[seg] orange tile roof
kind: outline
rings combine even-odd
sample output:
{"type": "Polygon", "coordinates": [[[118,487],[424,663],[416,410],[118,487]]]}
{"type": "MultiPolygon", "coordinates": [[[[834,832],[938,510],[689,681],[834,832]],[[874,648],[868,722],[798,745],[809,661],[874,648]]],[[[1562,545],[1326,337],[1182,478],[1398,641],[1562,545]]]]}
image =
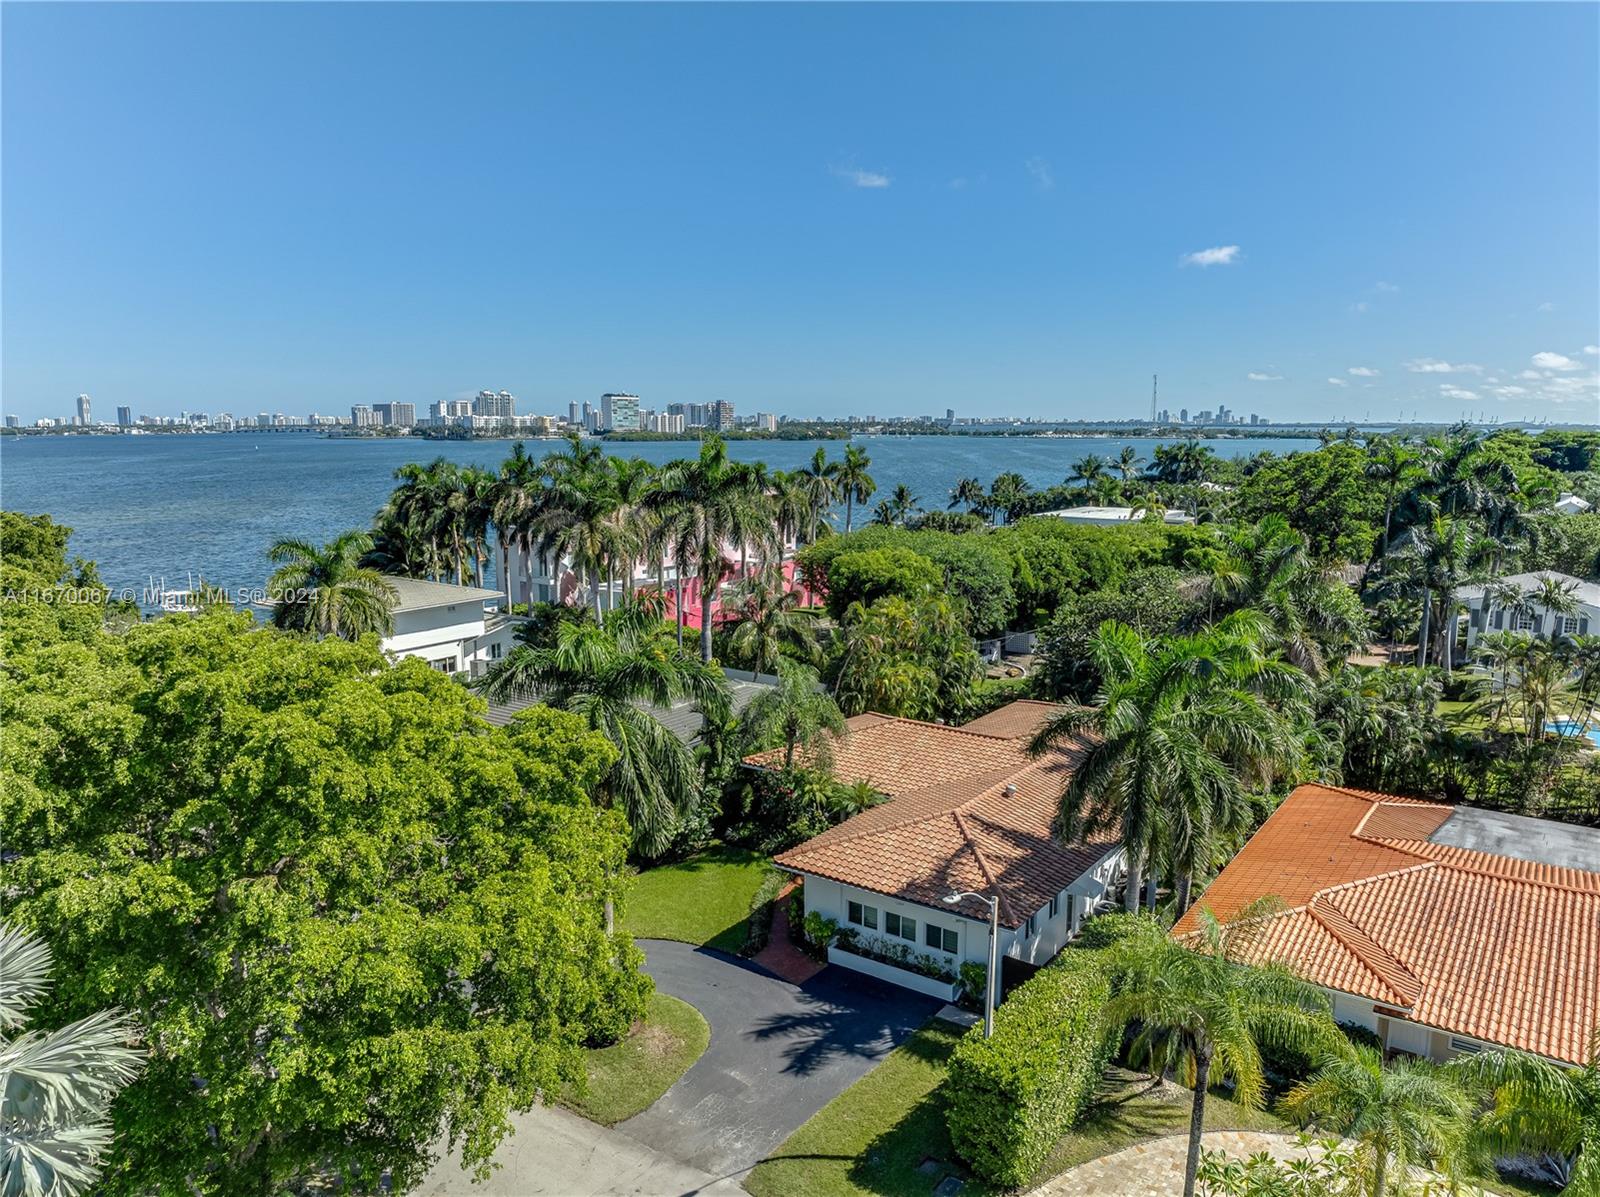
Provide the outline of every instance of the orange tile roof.
{"type": "Polygon", "coordinates": [[[962,730],[1012,738],[1022,738],[1031,737],[1049,716],[1060,709],[1057,704],[1034,700],[1017,700],[962,725],[962,730]]]}
{"type": "MultiPolygon", "coordinates": [[[[1263,919],[1249,942],[1254,958],[1280,959],[1317,984],[1404,1010],[1411,1021],[1487,1042],[1508,1045],[1572,1063],[1582,1063],[1600,1014],[1600,872],[1552,866],[1428,841],[1450,815],[1451,807],[1334,787],[1303,786],[1292,793],[1204,894],[1199,904],[1225,919],[1262,896],[1280,896],[1291,908],[1263,919]]],[[[1195,929],[1193,910],[1174,929],[1180,936],[1195,929]]]]}
{"type": "MultiPolygon", "coordinates": [[[[1059,799],[1078,757],[1078,750],[1064,750],[1034,761],[1025,751],[1026,740],[1053,706],[1029,702],[1006,707],[961,728],[875,715],[854,717],[832,749],[834,775],[846,783],[866,780],[890,798],[774,858],[781,866],[941,909],[943,896],[953,891],[998,892],[1001,924],[1016,928],[1084,873],[1116,842],[1113,835],[1077,844],[1064,844],[1051,833],[1059,799]]],[[[969,898],[951,909],[972,919],[988,918],[985,904],[969,898]]],[[[770,752],[747,758],[748,764],[769,765],[777,758],[770,752]]]]}

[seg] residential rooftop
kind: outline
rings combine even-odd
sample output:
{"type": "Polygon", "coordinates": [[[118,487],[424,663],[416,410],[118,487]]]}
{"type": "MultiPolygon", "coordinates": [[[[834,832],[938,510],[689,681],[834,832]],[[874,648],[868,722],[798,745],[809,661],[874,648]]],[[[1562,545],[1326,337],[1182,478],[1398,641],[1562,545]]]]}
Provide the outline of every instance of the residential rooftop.
{"type": "MultiPolygon", "coordinates": [[[[1055,706],[1020,700],[960,727],[873,714],[854,716],[830,747],[834,775],[844,783],[867,782],[889,799],[775,857],[780,866],[927,906],[952,910],[941,900],[952,891],[996,893],[1000,898],[999,921],[1004,927],[1017,927],[1091,868],[1117,841],[1110,833],[1079,843],[1063,843],[1052,831],[1060,796],[1081,754],[1081,746],[1056,751],[1036,760],[1027,754],[1027,742],[1055,706]]],[[[952,909],[968,918],[988,919],[986,904],[968,897],[952,909]]],[[[746,758],[755,767],[769,767],[781,760],[781,750],[746,758]]]]}
{"type": "Polygon", "coordinates": [[[386,580],[394,587],[398,600],[393,610],[399,612],[433,608],[503,599],[503,593],[494,590],[444,583],[402,576],[386,576],[386,580]]]}
{"type": "Polygon", "coordinates": [[[1307,784],[1293,791],[1175,927],[1177,935],[1194,932],[1201,908],[1227,921],[1263,897],[1280,899],[1287,908],[1251,926],[1251,958],[1282,960],[1319,986],[1370,999],[1420,1024],[1483,1042],[1508,1045],[1570,1063],[1584,1062],[1600,1013],[1600,871],[1600,833],[1447,805],[1357,790],[1307,784]]]}

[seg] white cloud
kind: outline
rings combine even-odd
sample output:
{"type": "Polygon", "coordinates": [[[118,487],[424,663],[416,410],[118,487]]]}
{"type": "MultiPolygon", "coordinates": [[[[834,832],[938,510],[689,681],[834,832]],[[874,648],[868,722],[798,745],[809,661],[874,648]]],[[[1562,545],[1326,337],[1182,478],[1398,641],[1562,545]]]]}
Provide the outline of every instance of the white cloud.
{"type": "Polygon", "coordinates": [[[1572,359],[1558,353],[1547,351],[1541,351],[1532,356],[1531,361],[1534,366],[1545,370],[1568,371],[1580,369],[1582,365],[1572,359]]]}
{"type": "Polygon", "coordinates": [[[1327,380],[1328,384],[1338,387],[1346,387],[1349,385],[1346,379],[1335,377],[1329,377],[1327,380]]]}
{"type": "Polygon", "coordinates": [[[1529,394],[1527,388],[1513,385],[1505,385],[1492,388],[1493,393],[1500,398],[1514,398],[1529,394]]]}
{"type": "Polygon", "coordinates": [[[850,167],[835,166],[829,169],[835,176],[845,180],[857,188],[874,189],[888,188],[892,181],[887,173],[850,167]]]}
{"type": "Polygon", "coordinates": [[[1374,286],[1374,291],[1382,293],[1397,293],[1401,290],[1399,286],[1390,282],[1380,280],[1374,286]]]}
{"type": "Polygon", "coordinates": [[[1536,306],[1536,311],[1542,313],[1548,313],[1555,311],[1555,306],[1552,302],[1546,301],[1536,306]]]}
{"type": "Polygon", "coordinates": [[[1453,364],[1447,361],[1431,358],[1417,358],[1404,363],[1405,368],[1410,372],[1440,374],[1462,373],[1483,374],[1483,366],[1472,363],[1463,363],[1453,364]]]}
{"type": "Polygon", "coordinates": [[[1359,301],[1350,305],[1350,310],[1356,314],[1366,314],[1369,310],[1369,304],[1365,301],[1359,301]]]}
{"type": "Polygon", "coordinates": [[[1039,190],[1050,190],[1054,188],[1055,182],[1049,163],[1043,156],[1035,155],[1026,160],[1024,164],[1025,168],[1039,190]]]}
{"type": "Polygon", "coordinates": [[[1381,372],[1379,369],[1363,366],[1356,366],[1348,368],[1347,373],[1353,376],[1367,378],[1380,376],[1381,372]]]}
{"type": "Polygon", "coordinates": [[[1477,393],[1451,384],[1441,384],[1439,390],[1444,397],[1463,401],[1476,401],[1479,397],[1477,393]]]}
{"type": "Polygon", "coordinates": [[[1593,356],[1600,356],[1600,345],[1585,345],[1583,351],[1586,355],[1593,356]]]}
{"type": "Polygon", "coordinates": [[[1180,266],[1198,266],[1203,268],[1218,265],[1230,265],[1236,261],[1240,253],[1240,247],[1236,244],[1209,248],[1185,254],[1180,259],[1180,266]]]}
{"type": "Polygon", "coordinates": [[[1256,382],[1262,382],[1279,381],[1283,380],[1283,376],[1279,374],[1275,374],[1259,372],[1250,372],[1246,375],[1248,380],[1256,382]]]}
{"type": "Polygon", "coordinates": [[[1539,371],[1531,369],[1525,369],[1517,374],[1517,378],[1527,381],[1540,381],[1546,376],[1539,371]]]}

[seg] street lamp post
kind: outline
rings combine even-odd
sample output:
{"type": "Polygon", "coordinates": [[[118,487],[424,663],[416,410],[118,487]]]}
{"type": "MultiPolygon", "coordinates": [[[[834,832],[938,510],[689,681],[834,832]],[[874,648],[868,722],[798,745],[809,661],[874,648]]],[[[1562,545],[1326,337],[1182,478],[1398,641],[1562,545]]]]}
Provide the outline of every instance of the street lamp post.
{"type": "Polygon", "coordinates": [[[943,899],[944,904],[954,905],[964,898],[969,897],[976,898],[989,906],[989,948],[985,990],[984,1021],[984,1038],[992,1038],[997,981],[998,898],[972,892],[960,892],[946,895],[943,899]]]}

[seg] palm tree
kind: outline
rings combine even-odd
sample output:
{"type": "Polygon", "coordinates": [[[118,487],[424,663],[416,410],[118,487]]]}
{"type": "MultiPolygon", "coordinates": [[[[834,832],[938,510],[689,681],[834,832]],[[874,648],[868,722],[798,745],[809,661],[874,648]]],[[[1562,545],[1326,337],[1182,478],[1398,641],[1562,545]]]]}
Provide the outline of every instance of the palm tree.
{"type": "Polygon", "coordinates": [[[0,923],[0,1049],[0,1092],[3,1096],[4,1117],[0,1119],[0,1185],[5,1193],[73,1197],[88,1191],[100,1174],[99,1160],[114,1138],[108,1109],[115,1096],[139,1074],[144,1054],[129,1046],[138,1029],[129,1016],[118,1010],[99,1012],[56,1030],[18,1032],[26,1025],[30,1009],[49,991],[52,957],[47,943],[0,923]]]}
{"type": "Polygon", "coordinates": [[[739,583],[734,592],[732,607],[736,621],[728,644],[741,658],[752,662],[755,680],[759,681],[763,672],[776,672],[786,646],[803,659],[814,662],[821,653],[813,633],[814,622],[800,611],[800,596],[787,585],[780,566],[770,565],[739,583]]]}
{"type": "Polygon", "coordinates": [[[894,514],[894,522],[903,526],[919,509],[919,498],[906,483],[899,483],[895,487],[888,501],[894,514]]]}
{"type": "Polygon", "coordinates": [[[1088,454],[1073,464],[1067,479],[1068,484],[1077,484],[1087,489],[1092,487],[1107,476],[1107,462],[1097,454],[1088,454]]]}
{"type": "Polygon", "coordinates": [[[471,563],[474,585],[482,589],[484,580],[484,565],[489,556],[488,537],[493,513],[497,482],[495,475],[479,466],[464,466],[457,471],[456,480],[459,496],[455,502],[459,509],[465,551],[471,563]]]}
{"type": "Polygon", "coordinates": [[[1472,533],[1468,521],[1437,514],[1425,524],[1409,528],[1400,547],[1395,553],[1409,568],[1409,578],[1421,602],[1417,665],[1428,664],[1430,637],[1436,634],[1441,641],[1440,663],[1447,677],[1451,674],[1455,623],[1455,592],[1469,568],[1486,557],[1486,545],[1472,533]],[[1438,630],[1434,628],[1433,616],[1436,606],[1440,617],[1438,630]]]}
{"type": "Polygon", "coordinates": [[[1128,626],[1107,620],[1091,638],[1090,653],[1105,680],[1098,706],[1065,708],[1049,717],[1028,745],[1033,756],[1074,746],[1083,753],[1062,794],[1056,826],[1066,840],[1117,830],[1127,855],[1127,909],[1137,911],[1145,869],[1159,857],[1178,877],[1178,909],[1186,909],[1194,876],[1208,867],[1219,847],[1247,831],[1253,817],[1246,782],[1261,788],[1296,762],[1300,750],[1290,716],[1302,707],[1303,676],[1294,667],[1269,659],[1259,648],[1259,621],[1242,614],[1204,633],[1148,644],[1128,626]]]}
{"type": "Polygon", "coordinates": [[[618,606],[604,624],[568,621],[557,626],[554,645],[536,646],[532,624],[518,629],[519,644],[475,685],[496,701],[532,697],[580,716],[590,728],[605,735],[618,750],[617,759],[600,782],[601,800],[622,810],[629,821],[635,851],[652,858],[666,849],[681,817],[692,812],[701,797],[690,748],[661,722],[657,713],[678,703],[694,703],[715,718],[724,717],[729,707],[727,683],[719,669],[679,652],[656,601],[641,597],[618,606]]]}
{"type": "Polygon", "coordinates": [[[651,505],[672,530],[680,574],[684,565],[693,562],[701,585],[701,658],[708,664],[713,657],[712,625],[715,599],[724,572],[723,545],[735,540],[744,543],[760,518],[762,503],[755,476],[747,466],[729,461],[722,437],[712,434],[703,441],[697,460],[673,462],[661,471],[651,505]]]}
{"type": "Polygon", "coordinates": [[[950,489],[947,510],[952,510],[963,504],[974,514],[986,515],[989,511],[988,500],[981,482],[975,477],[967,477],[959,480],[955,487],[950,489]]]}
{"type": "Polygon", "coordinates": [[[844,497],[846,505],[845,532],[851,531],[854,503],[865,503],[876,490],[876,484],[868,471],[871,461],[866,451],[858,446],[852,444],[845,446],[843,462],[837,467],[836,482],[839,493],[844,497]]]}
{"type": "Polygon", "coordinates": [[[517,542],[531,569],[531,543],[526,537],[527,526],[535,505],[540,466],[528,453],[522,441],[516,441],[501,468],[488,497],[490,520],[495,530],[499,551],[499,579],[508,611],[512,600],[512,588],[510,580],[510,545],[517,542]]]}
{"type": "Polygon", "coordinates": [[[1425,1166],[1453,1174],[1459,1166],[1471,1123],[1473,1104],[1465,1090],[1443,1070],[1427,1061],[1398,1058],[1386,1066],[1380,1051],[1368,1045],[1346,1045],[1342,1050],[1324,1054],[1314,1075],[1295,1086],[1283,1099],[1284,1110],[1296,1120],[1354,1140],[1369,1157],[1371,1170],[1371,1197],[1384,1197],[1391,1173],[1404,1180],[1412,1167],[1425,1166]]]}
{"type": "Polygon", "coordinates": [[[608,588],[613,561],[629,548],[632,530],[616,520],[622,502],[616,488],[616,479],[601,454],[591,458],[586,450],[580,455],[555,454],[545,460],[546,483],[531,521],[535,549],[542,557],[571,561],[582,588],[588,592],[597,620],[603,619],[602,586],[608,588]]]}
{"type": "Polygon", "coordinates": [[[1326,997],[1278,964],[1244,966],[1231,940],[1233,934],[1206,911],[1201,912],[1199,930],[1184,944],[1174,941],[1156,921],[1143,922],[1113,950],[1121,981],[1105,1012],[1114,1025],[1137,1020],[1142,1029],[1134,1044],[1139,1051],[1176,1068],[1193,1091],[1183,1197],[1194,1197],[1208,1085],[1231,1078],[1235,1103],[1260,1109],[1266,1086],[1261,1057],[1262,1046],[1301,1051],[1318,1046],[1338,1032],[1332,1022],[1326,997]]]}
{"type": "Polygon", "coordinates": [[[833,699],[819,684],[816,672],[807,666],[782,659],[777,665],[779,683],[756,696],[741,715],[741,732],[749,751],[761,751],[782,744],[784,749],[783,770],[792,772],[797,748],[803,743],[809,747],[809,765],[825,765],[828,759],[826,734],[841,735],[845,729],[844,719],[833,699]]]}
{"type": "Polygon", "coordinates": [[[1014,514],[1031,488],[1021,474],[1014,471],[1000,473],[991,483],[986,505],[987,509],[994,515],[1002,515],[1007,524],[1014,518],[1014,514]]]}
{"type": "Polygon", "coordinates": [[[268,558],[280,566],[269,579],[268,590],[276,596],[272,619],[278,628],[354,640],[367,633],[386,635],[393,631],[393,609],[398,599],[396,589],[382,573],[360,562],[373,547],[373,540],[366,532],[348,531],[322,546],[294,538],[277,540],[268,550],[268,558]]]}
{"type": "Polygon", "coordinates": [[[1376,436],[1367,442],[1368,460],[1365,467],[1365,476],[1383,489],[1385,500],[1385,514],[1382,541],[1380,547],[1380,565],[1386,563],[1392,538],[1392,524],[1396,501],[1400,488],[1415,471],[1416,455],[1403,439],[1385,436],[1376,436]]]}
{"type": "Polygon", "coordinates": [[[831,508],[839,492],[839,465],[828,461],[824,447],[818,447],[809,463],[795,471],[799,487],[806,498],[809,509],[809,518],[806,530],[807,542],[815,542],[823,518],[831,508]]]}
{"type": "Polygon", "coordinates": [[[1122,482],[1127,483],[1134,481],[1139,475],[1140,468],[1144,463],[1144,459],[1140,457],[1133,446],[1127,445],[1122,448],[1118,456],[1112,464],[1117,471],[1122,482]]]}
{"type": "Polygon", "coordinates": [[[1562,1175],[1566,1197],[1600,1197],[1600,1028],[1598,1024],[1591,1039],[1587,1061],[1573,1069],[1518,1051],[1496,1050],[1460,1056],[1447,1065],[1447,1070],[1470,1085],[1487,1091],[1493,1102],[1476,1127],[1482,1146],[1498,1156],[1540,1152],[1552,1157],[1562,1175]]]}

